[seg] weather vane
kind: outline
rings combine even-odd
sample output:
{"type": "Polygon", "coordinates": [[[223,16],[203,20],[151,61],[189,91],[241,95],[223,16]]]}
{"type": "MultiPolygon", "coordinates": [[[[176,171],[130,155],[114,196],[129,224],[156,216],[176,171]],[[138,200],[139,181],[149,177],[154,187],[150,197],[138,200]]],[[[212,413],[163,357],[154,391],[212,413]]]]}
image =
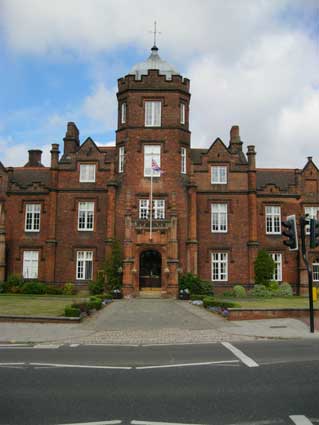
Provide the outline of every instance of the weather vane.
{"type": "Polygon", "coordinates": [[[154,31],[150,31],[150,33],[153,33],[154,37],[154,46],[156,46],[156,39],[157,35],[163,34],[161,32],[157,31],[157,23],[155,19],[154,24],[154,31]]]}

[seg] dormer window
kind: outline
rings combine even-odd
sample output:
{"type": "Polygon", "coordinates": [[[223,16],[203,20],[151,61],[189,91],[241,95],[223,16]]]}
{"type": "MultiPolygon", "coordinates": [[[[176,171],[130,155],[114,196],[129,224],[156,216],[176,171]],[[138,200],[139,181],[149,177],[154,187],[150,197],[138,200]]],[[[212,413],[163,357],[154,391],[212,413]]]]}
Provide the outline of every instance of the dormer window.
{"type": "Polygon", "coordinates": [[[121,124],[125,124],[126,122],[127,105],[124,101],[121,105],[121,124]]]}
{"type": "Polygon", "coordinates": [[[161,101],[146,101],[145,104],[145,126],[148,127],[157,127],[161,126],[161,101]]]}

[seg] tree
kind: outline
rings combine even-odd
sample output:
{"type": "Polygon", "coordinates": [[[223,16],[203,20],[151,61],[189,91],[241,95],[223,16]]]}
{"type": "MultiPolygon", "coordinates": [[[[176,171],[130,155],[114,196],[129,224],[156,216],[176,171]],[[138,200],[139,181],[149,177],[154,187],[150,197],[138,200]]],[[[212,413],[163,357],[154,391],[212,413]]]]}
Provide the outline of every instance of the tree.
{"type": "Polygon", "coordinates": [[[255,284],[260,284],[264,285],[268,287],[270,283],[273,279],[273,275],[275,268],[275,264],[271,256],[264,250],[260,250],[257,256],[254,264],[255,276],[255,284]]]}
{"type": "Polygon", "coordinates": [[[120,289],[122,286],[122,256],[121,247],[119,241],[114,240],[112,243],[111,253],[105,262],[104,268],[107,284],[108,290],[120,289]]]}

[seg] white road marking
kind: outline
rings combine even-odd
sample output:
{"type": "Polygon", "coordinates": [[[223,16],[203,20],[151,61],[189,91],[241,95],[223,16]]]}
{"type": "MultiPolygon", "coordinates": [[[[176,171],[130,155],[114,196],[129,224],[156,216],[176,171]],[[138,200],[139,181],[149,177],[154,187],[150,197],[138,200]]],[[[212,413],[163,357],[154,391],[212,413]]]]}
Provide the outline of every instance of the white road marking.
{"type": "Polygon", "coordinates": [[[220,343],[226,348],[231,351],[234,355],[242,361],[246,366],[251,367],[259,367],[259,365],[252,359],[246,355],[240,350],[231,344],[232,343],[225,342],[220,343]]]}
{"type": "Polygon", "coordinates": [[[12,363],[12,362],[10,363],[0,363],[0,366],[10,366],[23,365],[26,363],[22,362],[16,362],[12,363]]]}
{"type": "Polygon", "coordinates": [[[233,363],[237,363],[240,361],[238,360],[230,360],[226,361],[217,361],[205,362],[195,363],[175,364],[158,365],[148,366],[141,366],[135,368],[137,369],[149,369],[168,368],[181,367],[198,366],[211,365],[218,364],[233,363]]]}
{"type": "Polygon", "coordinates": [[[313,425],[313,424],[306,416],[302,415],[292,415],[288,417],[297,425],[313,425]]]}
{"type": "Polygon", "coordinates": [[[70,347],[74,348],[79,346],[81,344],[70,344],[70,347]]]}
{"type": "Polygon", "coordinates": [[[164,422],[160,422],[144,421],[132,420],[130,423],[133,425],[205,425],[203,424],[194,424],[186,423],[188,424],[182,423],[174,423],[164,422]]]}
{"type": "Polygon", "coordinates": [[[122,422],[122,420],[114,420],[110,421],[105,421],[93,422],[79,423],[61,424],[59,425],[110,425],[121,424],[122,422]]]}
{"type": "Polygon", "coordinates": [[[62,346],[60,345],[62,344],[35,344],[33,348],[40,349],[56,349],[62,346]]]}
{"type": "Polygon", "coordinates": [[[79,368],[98,369],[122,369],[129,370],[133,368],[131,367],[104,366],[96,365],[89,365],[69,364],[65,364],[45,363],[32,363],[34,362],[28,364],[31,366],[48,366],[66,368],[79,368]]]}
{"type": "Polygon", "coordinates": [[[26,347],[31,345],[28,344],[0,344],[0,348],[5,348],[10,347],[8,348],[12,347],[10,348],[15,347],[26,347]]]}

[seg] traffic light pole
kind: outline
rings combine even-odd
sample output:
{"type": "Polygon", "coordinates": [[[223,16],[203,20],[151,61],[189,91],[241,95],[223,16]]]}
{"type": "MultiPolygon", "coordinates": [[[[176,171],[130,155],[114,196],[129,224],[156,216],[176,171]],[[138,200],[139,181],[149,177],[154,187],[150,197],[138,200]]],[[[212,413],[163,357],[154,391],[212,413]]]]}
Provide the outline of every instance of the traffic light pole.
{"type": "Polygon", "coordinates": [[[313,298],[313,284],[312,271],[308,261],[307,256],[305,238],[305,227],[308,223],[308,221],[305,217],[301,217],[300,220],[301,235],[302,249],[302,254],[304,262],[305,263],[308,274],[308,282],[309,300],[309,304],[310,326],[310,332],[314,334],[314,319],[313,298]]]}

